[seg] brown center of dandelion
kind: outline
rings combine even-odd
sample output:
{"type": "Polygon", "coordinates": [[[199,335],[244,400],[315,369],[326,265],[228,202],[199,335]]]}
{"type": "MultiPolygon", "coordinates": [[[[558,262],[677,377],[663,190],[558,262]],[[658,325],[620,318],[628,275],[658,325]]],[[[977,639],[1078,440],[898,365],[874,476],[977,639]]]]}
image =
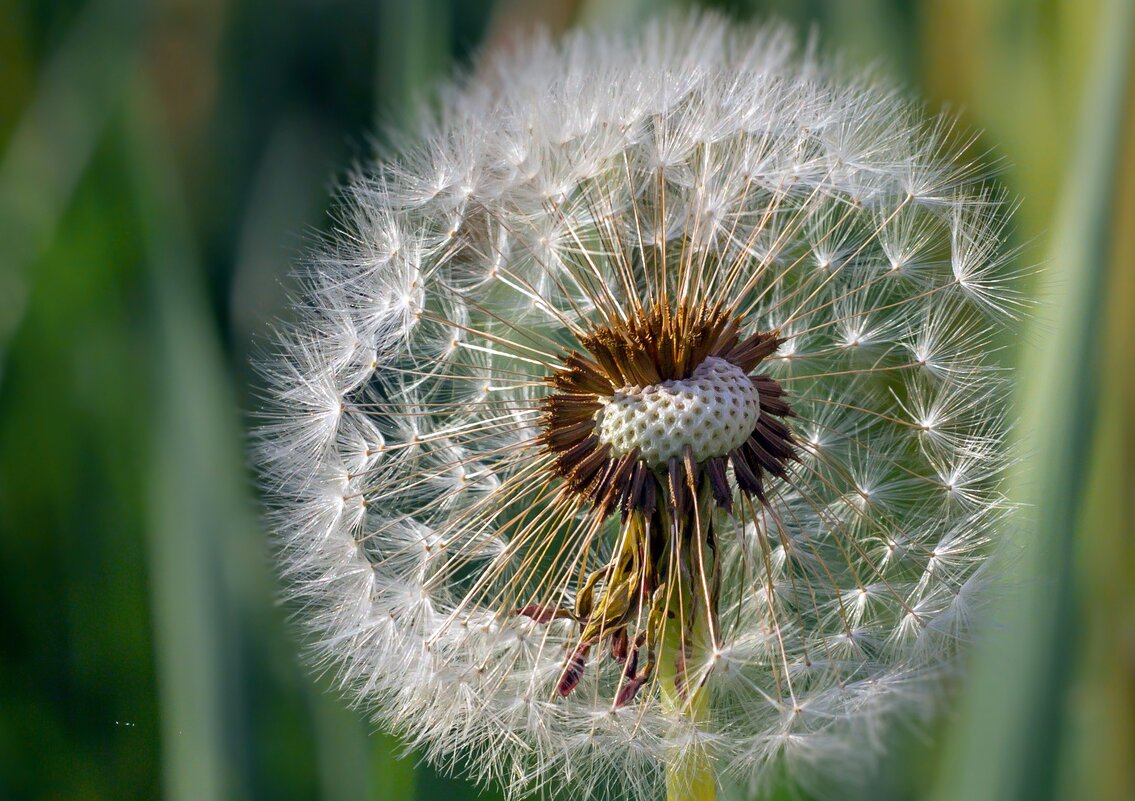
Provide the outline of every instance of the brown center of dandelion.
{"type": "Polygon", "coordinates": [[[694,310],[657,305],[639,312],[623,324],[598,328],[580,339],[584,350],[570,352],[548,381],[555,390],[544,402],[543,444],[555,457],[555,470],[565,481],[566,490],[592,503],[604,516],[617,509],[653,514],[661,494],[673,508],[684,508],[705,478],[719,506],[731,510],[734,492],[728,477],[730,465],[737,491],[763,499],[765,475],[780,476],[795,452],[792,433],[782,419],[793,415],[779,384],[767,375],[751,373],[784,341],[773,332],[758,332],[741,339],[742,320],[717,308],[694,310]]]}
{"type": "Polygon", "coordinates": [[[569,606],[529,604],[515,610],[541,623],[568,617],[579,624],[579,638],[567,655],[557,690],[567,696],[581,680],[591,648],[604,640],[623,669],[614,702],[617,707],[630,702],[661,665],[669,680],[661,690],[689,703],[705,678],[688,680],[686,665],[696,648],[715,637],[719,579],[712,509],[714,504],[732,514],[736,492],[764,503],[767,476],[783,476],[796,451],[792,432],[783,419],[793,414],[777,381],[754,370],[784,341],[771,331],[742,336],[743,320],[717,307],[694,309],[660,303],[638,311],[627,321],[597,328],[579,338],[582,350],[569,352],[547,380],[554,391],[544,401],[542,440],[566,493],[604,519],[620,510],[623,519],[618,544],[608,562],[582,579],[569,606]]]}

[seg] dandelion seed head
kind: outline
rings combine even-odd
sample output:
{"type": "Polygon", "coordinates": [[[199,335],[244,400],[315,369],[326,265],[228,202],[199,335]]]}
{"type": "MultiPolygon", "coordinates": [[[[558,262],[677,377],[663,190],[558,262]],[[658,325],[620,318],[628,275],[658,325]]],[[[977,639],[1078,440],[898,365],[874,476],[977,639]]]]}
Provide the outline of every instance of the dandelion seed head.
{"type": "Polygon", "coordinates": [[[364,170],[345,188],[336,231],[306,269],[295,318],[262,366],[270,388],[257,452],[288,590],[311,634],[314,662],[334,675],[346,694],[434,761],[520,794],[570,783],[575,793],[638,799],[657,795],[675,758],[709,761],[720,780],[758,789],[784,773],[804,782],[867,772],[889,721],[934,707],[936,684],[976,620],[987,561],[1009,506],[1000,488],[1007,461],[1006,377],[989,342],[1018,307],[1003,248],[1004,203],[946,142],[948,127],[872,81],[843,81],[780,27],[732,28],[712,15],[657,20],[633,35],[581,33],[486,57],[471,75],[443,92],[417,143],[364,170]]]}

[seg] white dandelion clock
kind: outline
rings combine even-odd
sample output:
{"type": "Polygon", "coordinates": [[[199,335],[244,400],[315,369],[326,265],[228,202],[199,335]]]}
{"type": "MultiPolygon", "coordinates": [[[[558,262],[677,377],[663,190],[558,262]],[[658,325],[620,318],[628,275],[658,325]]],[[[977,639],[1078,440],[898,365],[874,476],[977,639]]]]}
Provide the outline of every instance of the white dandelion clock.
{"type": "Polygon", "coordinates": [[[974,619],[984,569],[1008,506],[999,488],[1006,461],[1005,375],[990,357],[993,332],[1015,304],[1003,267],[1002,203],[944,141],[947,128],[871,82],[845,83],[796,48],[780,28],[729,30],[716,18],[659,21],[631,38],[576,36],[488,60],[444,98],[418,145],[371,168],[348,187],[336,238],[310,266],[298,314],[267,363],[271,419],[261,430],[260,456],[289,589],[311,632],[319,663],[334,671],[349,695],[430,757],[519,792],[569,785],[574,796],[710,798],[722,783],[758,784],[779,770],[804,779],[862,768],[894,709],[922,711],[974,619]]]}

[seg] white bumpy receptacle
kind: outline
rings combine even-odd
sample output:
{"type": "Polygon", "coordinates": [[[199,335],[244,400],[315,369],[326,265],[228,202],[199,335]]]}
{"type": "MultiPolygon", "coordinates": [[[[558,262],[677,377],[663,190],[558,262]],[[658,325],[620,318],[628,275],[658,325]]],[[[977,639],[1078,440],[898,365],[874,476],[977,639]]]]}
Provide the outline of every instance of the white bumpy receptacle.
{"type": "Polygon", "coordinates": [[[652,467],[663,467],[672,458],[681,458],[686,445],[691,445],[696,462],[726,454],[743,443],[756,425],[760,412],[758,390],[743,370],[725,359],[709,356],[686,379],[674,379],[644,387],[626,387],[615,393],[596,415],[599,440],[611,446],[612,454],[616,457],[638,449],[640,458],[652,467]]]}

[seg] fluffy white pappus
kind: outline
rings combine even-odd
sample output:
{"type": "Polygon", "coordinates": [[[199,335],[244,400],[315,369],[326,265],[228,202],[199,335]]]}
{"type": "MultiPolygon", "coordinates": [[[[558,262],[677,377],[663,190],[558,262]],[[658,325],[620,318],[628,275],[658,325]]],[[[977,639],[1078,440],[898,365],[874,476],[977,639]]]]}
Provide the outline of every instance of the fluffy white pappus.
{"type": "Polygon", "coordinates": [[[419,140],[361,171],[345,190],[334,234],[305,267],[295,315],[260,366],[270,387],[256,451],[289,597],[311,636],[314,662],[338,677],[346,694],[434,761],[519,793],[570,787],[573,796],[649,798],[661,791],[668,764],[697,755],[711,763],[719,781],[761,789],[781,774],[815,785],[868,773],[891,721],[927,714],[978,616],[987,567],[1010,505],[1000,489],[1007,462],[1006,372],[997,364],[996,333],[1019,309],[1004,247],[1005,204],[974,165],[948,143],[952,127],[871,80],[846,80],[798,46],[786,28],[738,27],[700,16],[657,20],[633,35],[577,34],[486,57],[469,76],[443,90],[419,140]],[[567,494],[544,438],[552,376],[595,327],[628,321],[635,308],[658,302],[728,310],[740,323],[739,337],[773,331],[782,341],[759,368],[784,391],[796,455],[753,496],[741,493],[735,465],[721,473],[734,495],[712,515],[716,612],[709,636],[683,652],[681,668],[707,700],[695,717],[675,708],[659,678],[620,693],[631,674],[601,646],[582,648],[575,618],[586,579],[616,556],[626,535],[625,515],[602,515],[567,494]]]}

